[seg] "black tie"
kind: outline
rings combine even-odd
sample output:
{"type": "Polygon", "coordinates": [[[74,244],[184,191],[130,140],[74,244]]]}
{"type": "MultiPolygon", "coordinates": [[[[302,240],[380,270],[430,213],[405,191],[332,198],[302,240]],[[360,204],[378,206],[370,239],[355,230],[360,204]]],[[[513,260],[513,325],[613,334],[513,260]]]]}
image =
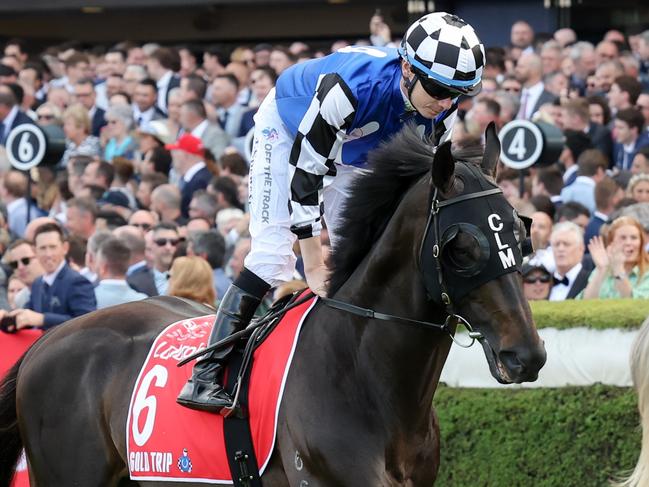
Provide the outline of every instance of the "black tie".
{"type": "Polygon", "coordinates": [[[555,275],[555,277],[553,277],[553,281],[554,285],[563,284],[566,286],[570,285],[569,284],[569,281],[567,277],[565,275],[562,279],[558,279],[555,275]]]}

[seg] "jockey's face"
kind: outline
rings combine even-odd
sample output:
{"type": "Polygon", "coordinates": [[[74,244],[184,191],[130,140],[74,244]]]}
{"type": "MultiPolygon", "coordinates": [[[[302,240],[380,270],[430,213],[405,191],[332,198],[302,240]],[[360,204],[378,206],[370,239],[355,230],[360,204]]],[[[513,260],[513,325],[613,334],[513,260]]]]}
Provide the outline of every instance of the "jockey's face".
{"type": "MultiPolygon", "coordinates": [[[[431,96],[424,90],[420,81],[417,81],[410,95],[410,102],[420,115],[429,119],[433,119],[442,112],[450,108],[453,102],[453,98],[438,99],[431,96]]],[[[414,76],[409,64],[404,62],[402,65],[402,90],[407,96],[408,90],[406,87],[405,79],[412,80],[414,76]]]]}
{"type": "Polygon", "coordinates": [[[453,100],[450,98],[439,100],[430,96],[423,88],[420,82],[417,82],[411,94],[410,100],[415,109],[424,117],[429,119],[433,119],[442,112],[450,108],[452,105],[453,100]]]}

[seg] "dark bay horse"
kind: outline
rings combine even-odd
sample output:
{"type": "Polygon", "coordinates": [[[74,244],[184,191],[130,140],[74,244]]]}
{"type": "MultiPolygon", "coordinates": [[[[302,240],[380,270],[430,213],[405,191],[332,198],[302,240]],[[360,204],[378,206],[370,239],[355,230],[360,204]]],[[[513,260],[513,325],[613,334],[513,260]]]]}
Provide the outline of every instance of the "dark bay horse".
{"type": "MultiPolygon", "coordinates": [[[[496,187],[493,179],[500,146],[492,126],[487,132],[486,150],[453,157],[447,142],[434,153],[410,126],[372,154],[370,170],[355,182],[344,215],[344,231],[334,253],[329,295],[341,301],[411,319],[443,324],[451,308],[479,333],[492,375],[502,383],[534,381],[545,360],[545,352],[521,288],[520,251],[516,246],[524,236],[521,222],[496,187]]],[[[268,486],[432,486],[439,466],[439,430],[432,401],[452,340],[448,331],[362,317],[317,303],[302,329],[280,409],[277,438],[272,459],[261,480],[268,486]]],[[[203,306],[175,298],[161,297],[98,311],[76,319],[46,334],[6,376],[0,399],[0,487],[6,487],[22,447],[26,449],[32,486],[91,487],[139,485],[128,479],[125,430],[131,390],[154,337],[171,322],[211,312],[203,306]]]]}

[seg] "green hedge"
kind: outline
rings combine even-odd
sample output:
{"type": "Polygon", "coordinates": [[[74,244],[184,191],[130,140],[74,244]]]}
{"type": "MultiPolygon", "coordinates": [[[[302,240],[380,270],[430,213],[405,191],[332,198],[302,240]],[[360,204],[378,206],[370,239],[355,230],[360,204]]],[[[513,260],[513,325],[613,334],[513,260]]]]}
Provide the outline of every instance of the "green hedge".
{"type": "Polygon", "coordinates": [[[635,393],[630,389],[598,385],[586,388],[534,389],[460,389],[441,386],[438,390],[434,401],[441,427],[441,466],[436,486],[477,487],[481,486],[498,487],[578,487],[605,486],[610,478],[633,468],[640,450],[640,434],[635,393]]]}
{"type": "Polygon", "coordinates": [[[583,326],[597,329],[618,328],[632,329],[638,328],[649,314],[649,300],[641,299],[614,299],[609,300],[570,300],[558,302],[540,301],[534,301],[530,302],[534,318],[538,328],[551,327],[562,329],[583,326]]]}

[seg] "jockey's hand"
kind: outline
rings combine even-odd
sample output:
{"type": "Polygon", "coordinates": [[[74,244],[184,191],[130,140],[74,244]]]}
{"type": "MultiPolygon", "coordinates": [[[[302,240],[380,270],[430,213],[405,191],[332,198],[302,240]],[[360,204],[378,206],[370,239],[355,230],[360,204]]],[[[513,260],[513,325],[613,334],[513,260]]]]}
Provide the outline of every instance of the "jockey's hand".
{"type": "Polygon", "coordinates": [[[305,269],[307,283],[310,289],[316,294],[325,298],[327,294],[327,283],[329,275],[329,271],[325,265],[323,265],[315,269],[308,271],[305,269]]]}
{"type": "Polygon", "coordinates": [[[329,273],[324,261],[321,241],[319,236],[315,236],[299,240],[300,249],[304,264],[305,276],[310,289],[315,293],[321,296],[325,296],[329,273]]]}

